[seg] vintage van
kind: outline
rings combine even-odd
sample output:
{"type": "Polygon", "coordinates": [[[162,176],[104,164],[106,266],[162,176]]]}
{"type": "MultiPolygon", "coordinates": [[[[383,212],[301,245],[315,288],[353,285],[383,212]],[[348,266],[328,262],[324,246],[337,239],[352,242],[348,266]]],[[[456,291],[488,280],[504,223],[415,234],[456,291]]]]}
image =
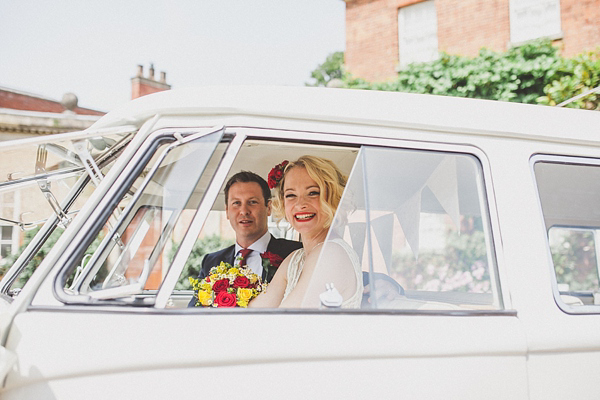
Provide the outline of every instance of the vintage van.
{"type": "MultiPolygon", "coordinates": [[[[0,195],[20,212],[2,216],[2,224],[38,231],[1,280],[0,371],[2,399],[133,398],[185,398],[227,395],[233,398],[371,398],[550,399],[597,398],[600,391],[600,293],[598,262],[600,223],[600,112],[413,94],[316,88],[207,87],[194,90],[174,90],[140,98],[106,115],[87,131],[0,144],[1,154],[23,154],[21,164],[5,166],[0,177],[0,195]],[[361,309],[312,306],[295,309],[187,308],[192,295],[188,278],[197,274],[201,255],[234,240],[224,211],[223,187],[229,176],[246,169],[266,177],[274,165],[309,153],[332,160],[349,178],[329,235],[345,242],[357,254],[368,284],[361,309]],[[376,284],[382,276],[399,290],[376,284]]],[[[275,236],[299,239],[287,223],[272,220],[269,227],[275,236]]],[[[328,268],[326,260],[320,260],[316,270],[328,268]]]]}

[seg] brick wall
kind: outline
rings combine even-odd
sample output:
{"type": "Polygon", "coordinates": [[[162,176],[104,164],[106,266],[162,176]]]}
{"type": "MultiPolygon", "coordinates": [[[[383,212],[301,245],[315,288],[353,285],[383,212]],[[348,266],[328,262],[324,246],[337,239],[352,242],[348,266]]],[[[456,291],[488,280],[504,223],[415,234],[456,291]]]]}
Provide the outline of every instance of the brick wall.
{"type": "Polygon", "coordinates": [[[438,17],[438,50],[451,54],[470,56],[476,56],[482,46],[495,51],[501,51],[505,50],[510,39],[509,12],[509,0],[437,0],[436,5],[436,10],[438,17]]]}
{"type": "Polygon", "coordinates": [[[562,43],[562,54],[567,57],[573,56],[587,50],[593,50],[600,45],[600,0],[561,0],[561,26],[564,36],[562,43]]]}
{"type": "MultiPolygon", "coordinates": [[[[353,76],[363,78],[370,81],[382,81],[392,79],[396,76],[396,67],[398,63],[398,28],[397,17],[399,8],[416,3],[422,0],[346,0],[346,67],[353,76]]],[[[440,51],[467,56],[476,56],[481,47],[486,47],[495,51],[505,51],[510,44],[509,0],[435,0],[438,20],[438,45],[440,51]]],[[[600,0],[561,0],[561,23],[564,37],[557,42],[566,57],[600,46],[600,0]]]]}

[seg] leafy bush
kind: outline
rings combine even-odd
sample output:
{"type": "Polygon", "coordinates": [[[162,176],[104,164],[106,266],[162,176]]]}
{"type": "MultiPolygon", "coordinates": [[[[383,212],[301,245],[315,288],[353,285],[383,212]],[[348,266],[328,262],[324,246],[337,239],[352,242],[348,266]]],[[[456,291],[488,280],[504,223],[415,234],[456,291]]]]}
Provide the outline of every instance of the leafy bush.
{"type": "Polygon", "coordinates": [[[315,79],[313,83],[307,83],[307,86],[326,86],[332,79],[343,79],[345,75],[343,67],[344,61],[344,52],[336,52],[328,55],[324,63],[319,65],[311,74],[311,78],[315,79]]]}
{"type": "MultiPolygon", "coordinates": [[[[579,95],[600,86],[600,47],[596,50],[583,53],[571,59],[561,59],[552,81],[544,89],[545,95],[540,97],[537,101],[541,104],[550,105],[555,105],[579,95]]],[[[593,93],[567,104],[566,107],[575,108],[580,108],[594,110],[600,110],[600,95],[597,93],[593,93]]]]}
{"type": "MultiPolygon", "coordinates": [[[[482,48],[477,57],[472,58],[441,53],[439,59],[425,63],[413,63],[398,73],[397,79],[387,82],[369,82],[359,78],[354,78],[345,71],[343,64],[344,57],[342,52],[330,54],[325,62],[310,74],[316,81],[310,86],[326,86],[331,79],[337,78],[343,81],[344,87],[357,89],[391,91],[454,96],[536,104],[555,105],[600,85],[600,48],[592,52],[587,52],[570,59],[561,57],[557,48],[548,40],[540,40],[516,47],[501,53],[482,48]]],[[[591,94],[566,106],[568,107],[600,110],[600,94],[591,94]]]]}
{"type": "Polygon", "coordinates": [[[399,72],[396,81],[369,84],[357,79],[347,80],[347,87],[428,94],[487,99],[528,103],[535,103],[546,85],[555,74],[560,64],[560,57],[549,41],[543,41],[512,48],[503,54],[486,49],[481,49],[477,57],[472,58],[441,53],[439,59],[428,63],[414,63],[399,72]]]}

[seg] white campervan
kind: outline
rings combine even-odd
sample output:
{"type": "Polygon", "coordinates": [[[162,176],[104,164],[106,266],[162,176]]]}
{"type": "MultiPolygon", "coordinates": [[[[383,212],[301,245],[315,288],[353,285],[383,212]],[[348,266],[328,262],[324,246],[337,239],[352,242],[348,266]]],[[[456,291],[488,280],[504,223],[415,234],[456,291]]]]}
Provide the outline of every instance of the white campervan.
{"type": "MultiPolygon", "coordinates": [[[[3,399],[63,399],[235,397],[267,398],[580,399],[597,398],[600,388],[597,372],[600,368],[600,113],[503,102],[400,93],[318,88],[207,87],[194,90],[174,90],[140,98],[110,113],[82,132],[0,143],[0,152],[22,154],[20,165],[3,166],[0,176],[0,194],[13,199],[13,215],[0,215],[2,221],[28,232],[28,244],[0,281],[0,394],[3,399]],[[307,154],[331,159],[349,178],[327,240],[342,240],[357,254],[366,282],[382,276],[401,290],[392,294],[372,284],[359,308],[312,307],[263,309],[186,307],[193,295],[188,278],[196,276],[202,255],[234,240],[224,212],[223,186],[230,176],[245,169],[266,177],[273,165],[307,154]]],[[[269,221],[274,236],[301,239],[285,221],[269,221]]]]}

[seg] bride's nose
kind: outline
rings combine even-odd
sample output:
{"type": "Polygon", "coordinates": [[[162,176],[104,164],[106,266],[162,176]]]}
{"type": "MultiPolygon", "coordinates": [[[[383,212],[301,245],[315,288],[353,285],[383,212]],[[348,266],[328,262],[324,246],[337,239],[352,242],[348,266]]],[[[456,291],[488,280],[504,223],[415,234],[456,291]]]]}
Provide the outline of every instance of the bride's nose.
{"type": "Polygon", "coordinates": [[[305,196],[298,196],[297,207],[301,209],[306,208],[307,206],[307,200],[305,196]]]}

